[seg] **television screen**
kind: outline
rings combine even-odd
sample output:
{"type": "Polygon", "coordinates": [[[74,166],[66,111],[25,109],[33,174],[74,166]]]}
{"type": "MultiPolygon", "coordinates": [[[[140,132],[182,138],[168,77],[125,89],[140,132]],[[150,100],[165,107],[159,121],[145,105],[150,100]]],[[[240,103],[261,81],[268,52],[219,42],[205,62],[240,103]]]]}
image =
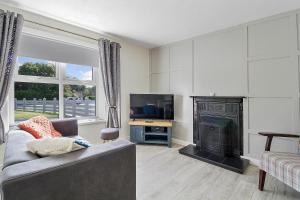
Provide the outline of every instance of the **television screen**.
{"type": "Polygon", "coordinates": [[[169,120],[173,120],[174,118],[174,96],[169,94],[130,94],[130,118],[133,119],[152,119],[169,120]]]}

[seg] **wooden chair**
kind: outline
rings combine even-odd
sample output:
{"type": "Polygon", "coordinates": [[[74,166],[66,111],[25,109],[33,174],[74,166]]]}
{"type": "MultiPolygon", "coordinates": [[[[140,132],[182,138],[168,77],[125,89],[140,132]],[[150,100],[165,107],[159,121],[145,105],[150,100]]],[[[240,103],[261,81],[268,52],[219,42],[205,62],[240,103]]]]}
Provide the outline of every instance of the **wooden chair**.
{"type": "Polygon", "coordinates": [[[296,190],[300,193],[300,155],[293,153],[275,152],[271,152],[270,150],[273,137],[297,138],[299,138],[299,135],[287,134],[276,133],[264,132],[258,133],[263,136],[267,136],[267,139],[265,147],[265,151],[262,156],[260,167],[259,176],[259,185],[258,187],[261,192],[264,188],[265,178],[267,173],[273,176],[282,182],[288,185],[296,190]]]}

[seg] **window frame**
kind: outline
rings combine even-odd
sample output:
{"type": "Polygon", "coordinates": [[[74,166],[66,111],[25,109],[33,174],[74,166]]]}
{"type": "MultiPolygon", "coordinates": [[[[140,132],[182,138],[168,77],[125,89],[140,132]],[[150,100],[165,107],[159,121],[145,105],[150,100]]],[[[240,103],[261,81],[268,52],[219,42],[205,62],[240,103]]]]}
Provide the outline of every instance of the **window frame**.
{"type": "MultiPolygon", "coordinates": [[[[9,102],[9,118],[10,124],[15,124],[15,108],[14,101],[15,96],[14,92],[15,88],[14,86],[15,82],[39,83],[58,84],[59,88],[59,108],[58,119],[64,119],[64,85],[86,85],[95,86],[96,88],[95,112],[95,116],[89,116],[75,117],[79,120],[81,120],[94,119],[92,120],[100,119],[99,114],[99,102],[98,98],[99,86],[100,85],[96,83],[99,81],[98,75],[99,76],[97,67],[92,66],[92,80],[81,80],[67,79],[65,76],[65,68],[68,63],[64,63],[46,60],[51,63],[55,65],[56,71],[56,77],[29,76],[31,75],[19,75],[18,72],[20,66],[17,66],[14,72],[12,82],[9,93],[9,98],[13,100],[9,102]]],[[[18,56],[21,57],[27,57],[25,56],[18,56]]],[[[42,59],[41,57],[36,59],[42,59]]]]}

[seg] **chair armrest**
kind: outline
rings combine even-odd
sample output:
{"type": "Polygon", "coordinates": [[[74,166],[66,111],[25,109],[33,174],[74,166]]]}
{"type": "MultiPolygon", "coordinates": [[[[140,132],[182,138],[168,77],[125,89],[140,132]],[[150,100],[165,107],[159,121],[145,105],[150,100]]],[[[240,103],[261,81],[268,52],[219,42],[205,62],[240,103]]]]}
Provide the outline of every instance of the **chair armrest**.
{"type": "Polygon", "coordinates": [[[46,157],[9,166],[4,169],[2,173],[1,180],[2,198],[6,199],[51,200],[55,199],[74,200],[92,199],[131,200],[136,199],[136,152],[135,145],[129,141],[121,140],[101,145],[96,145],[89,148],[62,155],[46,157]]]}
{"type": "Polygon", "coordinates": [[[272,141],[273,137],[279,137],[294,138],[300,138],[300,135],[290,134],[279,133],[267,132],[259,132],[258,134],[263,136],[267,136],[267,139],[265,147],[265,151],[270,151],[272,141]]]}
{"type": "Polygon", "coordinates": [[[300,136],[300,135],[290,134],[279,133],[267,132],[261,132],[257,133],[263,136],[269,136],[267,137],[271,136],[274,137],[272,136],[277,137],[284,137],[299,138],[300,136]]]}
{"type": "Polygon", "coordinates": [[[55,129],[55,130],[59,131],[62,135],[66,137],[71,136],[77,136],[78,134],[78,123],[77,119],[71,118],[73,119],[51,120],[53,121],[51,121],[55,129]]]}

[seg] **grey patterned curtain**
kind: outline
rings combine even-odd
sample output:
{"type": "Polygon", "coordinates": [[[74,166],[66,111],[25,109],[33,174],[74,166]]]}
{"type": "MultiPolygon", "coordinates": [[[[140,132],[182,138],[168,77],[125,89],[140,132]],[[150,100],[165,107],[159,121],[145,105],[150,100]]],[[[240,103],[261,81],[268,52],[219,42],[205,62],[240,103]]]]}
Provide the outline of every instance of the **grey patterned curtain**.
{"type": "Polygon", "coordinates": [[[121,47],[119,43],[111,42],[106,39],[100,39],[98,43],[99,48],[100,60],[100,67],[101,69],[104,88],[107,103],[109,108],[108,112],[108,116],[107,127],[112,128],[118,128],[119,126],[118,114],[120,97],[120,49],[121,47]]]}
{"type": "Polygon", "coordinates": [[[7,97],[12,78],[16,60],[19,41],[23,24],[23,19],[22,15],[16,15],[12,12],[6,12],[0,9],[0,113],[0,142],[1,144],[5,142],[6,136],[2,115],[2,111],[5,101],[7,97]]]}

